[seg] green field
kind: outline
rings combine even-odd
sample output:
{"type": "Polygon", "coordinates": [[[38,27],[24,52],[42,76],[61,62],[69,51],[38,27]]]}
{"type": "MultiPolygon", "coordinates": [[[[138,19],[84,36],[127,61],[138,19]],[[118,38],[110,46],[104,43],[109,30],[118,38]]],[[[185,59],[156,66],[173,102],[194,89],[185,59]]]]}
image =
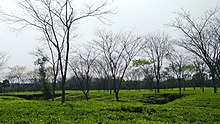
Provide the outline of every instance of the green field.
{"type": "MultiPolygon", "coordinates": [[[[164,123],[199,123],[203,124],[220,123],[220,94],[214,94],[212,89],[206,88],[203,94],[198,87],[195,92],[192,88],[185,89],[187,90],[183,92],[184,96],[173,101],[166,100],[170,96],[178,94],[178,90],[176,89],[172,91],[170,90],[161,90],[161,94],[156,94],[153,92],[148,90],[132,91],[120,91],[120,102],[115,102],[114,94],[110,94],[106,91],[90,91],[90,100],[86,101],[81,91],[67,91],[66,99],[66,103],[62,104],[61,102],[61,98],[57,97],[55,102],[48,100],[26,100],[18,97],[10,96],[0,96],[0,123],[18,123],[22,124],[27,123],[34,123],[38,124],[45,123],[56,123],[60,124],[71,123],[83,123],[87,124],[104,123],[128,124],[141,123],[139,124],[150,123],[148,124],[157,123],[159,124],[164,123]],[[158,102],[167,103],[165,104],[154,104],[158,102]]],[[[41,92],[25,92],[23,93],[9,93],[12,94],[36,94],[41,92]]],[[[6,95],[5,93],[0,95],[6,95]]]]}

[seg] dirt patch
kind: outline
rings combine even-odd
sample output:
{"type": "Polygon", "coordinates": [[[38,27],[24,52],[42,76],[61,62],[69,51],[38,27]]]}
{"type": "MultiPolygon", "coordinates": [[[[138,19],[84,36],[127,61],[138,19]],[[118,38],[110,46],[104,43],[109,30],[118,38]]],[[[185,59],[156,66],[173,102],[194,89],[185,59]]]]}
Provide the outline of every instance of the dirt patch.
{"type": "MultiPolygon", "coordinates": [[[[43,95],[44,94],[37,94],[25,95],[11,94],[6,94],[3,96],[12,96],[22,98],[28,100],[40,100],[51,99],[52,97],[45,98],[43,95]]],[[[56,94],[55,97],[59,97],[62,95],[60,94],[56,94]]]]}
{"type": "Polygon", "coordinates": [[[151,104],[165,104],[169,102],[171,102],[175,100],[184,96],[186,95],[181,94],[183,95],[175,94],[156,94],[152,95],[146,94],[142,97],[145,97],[141,100],[139,101],[144,103],[151,104]]]}

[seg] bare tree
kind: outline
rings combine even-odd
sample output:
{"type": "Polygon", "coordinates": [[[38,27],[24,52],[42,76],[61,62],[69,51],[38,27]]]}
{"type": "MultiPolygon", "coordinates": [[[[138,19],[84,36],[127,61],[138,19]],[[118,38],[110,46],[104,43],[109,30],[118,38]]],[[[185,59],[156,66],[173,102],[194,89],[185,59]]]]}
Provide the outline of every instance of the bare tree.
{"type": "Polygon", "coordinates": [[[10,82],[15,83],[25,83],[26,79],[26,76],[27,70],[25,66],[19,66],[17,65],[13,67],[9,67],[9,71],[6,76],[6,77],[10,82]]]}
{"type": "Polygon", "coordinates": [[[169,66],[168,66],[164,68],[161,74],[162,80],[163,78],[163,84],[164,82],[165,88],[169,89],[167,88],[171,88],[172,91],[174,87],[175,77],[175,73],[173,72],[171,67],[169,66]]]}
{"type": "Polygon", "coordinates": [[[205,63],[197,57],[196,56],[194,61],[193,59],[193,63],[195,67],[196,74],[198,74],[199,78],[198,76],[199,80],[198,81],[202,90],[203,93],[204,91],[204,84],[205,78],[207,67],[205,63]]]}
{"type": "MultiPolygon", "coordinates": [[[[110,74],[110,70],[104,59],[101,58],[103,57],[99,57],[97,58],[96,59],[96,60],[93,66],[94,66],[94,72],[99,81],[98,81],[100,84],[101,85],[101,83],[105,83],[106,84],[105,86],[106,88],[104,89],[109,90],[110,94],[112,93],[112,88],[110,74]]],[[[101,86],[100,87],[101,90],[101,86]]]]}
{"type": "Polygon", "coordinates": [[[126,71],[132,60],[137,54],[140,50],[142,38],[134,36],[131,32],[120,32],[116,34],[112,33],[113,32],[108,32],[104,30],[100,30],[98,31],[97,32],[97,38],[94,42],[101,54],[104,58],[111,72],[110,73],[112,80],[113,87],[116,99],[116,101],[119,101],[119,93],[121,85],[122,82],[126,71]]]}
{"type": "Polygon", "coordinates": [[[73,56],[73,60],[71,61],[70,66],[72,71],[75,75],[79,83],[80,83],[81,89],[87,100],[89,99],[89,94],[91,81],[93,76],[93,65],[97,56],[97,55],[93,48],[91,47],[85,47],[87,48],[83,49],[83,52],[76,52],[77,55],[75,56],[73,56]]]}
{"type": "Polygon", "coordinates": [[[139,87],[140,83],[140,78],[143,77],[143,73],[141,69],[139,68],[135,68],[130,66],[128,69],[128,70],[125,75],[126,85],[128,90],[130,91],[132,89],[138,90],[137,89],[139,90],[140,88],[139,89],[140,85],[139,87]]]}
{"type": "Polygon", "coordinates": [[[27,82],[35,84],[38,83],[39,78],[38,73],[38,69],[34,69],[32,70],[28,70],[26,74],[27,78],[26,76],[27,82]]]}
{"type": "Polygon", "coordinates": [[[182,54],[181,53],[174,50],[173,49],[171,53],[171,51],[167,54],[166,55],[167,58],[170,62],[169,68],[171,69],[176,76],[178,82],[179,90],[179,94],[181,94],[182,82],[184,78],[184,74],[185,70],[184,68],[187,64],[187,57],[182,54]]]}
{"type": "Polygon", "coordinates": [[[57,80],[59,73],[59,64],[60,60],[59,62],[58,57],[57,50],[52,47],[53,45],[48,38],[47,40],[46,38],[47,43],[50,53],[50,58],[48,62],[51,64],[52,68],[52,73],[53,77],[52,82],[52,101],[54,101],[55,95],[56,86],[57,80]]]}
{"type": "Polygon", "coordinates": [[[183,35],[184,36],[181,40],[177,41],[177,44],[182,47],[186,49],[194,54],[204,61],[209,68],[210,72],[211,72],[212,80],[214,84],[214,93],[217,93],[217,80],[215,79],[219,79],[219,66],[220,46],[220,36],[219,29],[220,25],[219,21],[220,19],[218,15],[219,14],[219,10],[218,9],[214,9],[214,10],[207,11],[202,17],[196,20],[193,19],[189,13],[183,10],[181,12],[177,13],[177,18],[169,25],[179,30],[183,35]]]}
{"type": "Polygon", "coordinates": [[[163,33],[153,33],[155,34],[150,34],[144,38],[146,42],[144,44],[143,50],[147,53],[147,57],[151,58],[149,59],[156,61],[153,64],[155,77],[156,79],[156,88],[158,93],[159,93],[161,78],[161,71],[163,63],[164,57],[167,53],[169,50],[171,46],[170,39],[168,35],[163,33]]]}
{"type": "Polygon", "coordinates": [[[2,52],[0,52],[0,70],[2,70],[5,66],[5,65],[9,59],[9,57],[7,56],[8,55],[2,52]]]}
{"type": "Polygon", "coordinates": [[[65,86],[67,74],[69,57],[70,42],[75,35],[74,31],[78,23],[83,19],[89,17],[94,17],[98,18],[102,22],[108,22],[108,19],[104,16],[107,15],[112,14],[113,9],[108,9],[108,2],[103,2],[99,4],[94,4],[90,5],[86,4],[86,3],[82,5],[82,9],[78,7],[73,0],[22,0],[18,1],[19,5],[26,15],[24,16],[11,15],[1,11],[1,15],[4,21],[12,23],[17,23],[21,24],[20,30],[27,27],[34,27],[38,29],[43,33],[46,40],[50,42],[55,49],[57,53],[57,60],[59,64],[59,68],[62,80],[61,79],[62,85],[62,103],[66,102],[65,101],[65,86]]]}

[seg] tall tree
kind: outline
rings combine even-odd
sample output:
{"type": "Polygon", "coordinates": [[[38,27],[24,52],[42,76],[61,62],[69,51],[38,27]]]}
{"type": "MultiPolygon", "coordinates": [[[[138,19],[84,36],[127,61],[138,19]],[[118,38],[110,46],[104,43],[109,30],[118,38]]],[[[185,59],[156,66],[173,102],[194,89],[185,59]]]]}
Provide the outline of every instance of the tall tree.
{"type": "Polygon", "coordinates": [[[219,10],[218,8],[206,12],[202,17],[195,20],[193,18],[190,14],[190,13],[183,10],[181,12],[177,13],[176,19],[169,25],[179,30],[183,35],[183,38],[177,41],[177,44],[182,47],[191,52],[197,56],[206,63],[211,73],[213,84],[214,82],[214,93],[217,93],[217,80],[215,79],[220,79],[219,67],[220,53],[220,34],[219,30],[220,24],[220,19],[218,15],[219,14],[219,10]]]}
{"type": "Polygon", "coordinates": [[[65,86],[67,74],[69,57],[70,46],[70,42],[75,35],[74,31],[78,23],[83,19],[89,17],[97,17],[100,21],[105,23],[107,20],[106,15],[112,14],[113,9],[107,7],[108,3],[107,1],[95,4],[90,5],[85,3],[81,4],[81,8],[72,0],[21,0],[17,2],[26,15],[23,16],[19,15],[12,15],[1,11],[1,15],[4,21],[8,22],[17,23],[21,24],[21,29],[31,26],[36,28],[40,30],[44,34],[44,38],[52,44],[55,49],[57,53],[57,59],[54,60],[59,61],[59,68],[62,80],[62,103],[66,102],[65,101],[65,86]]]}
{"type": "MultiPolygon", "coordinates": [[[[72,71],[76,77],[79,83],[80,83],[81,89],[86,98],[86,100],[89,100],[89,94],[91,81],[93,76],[93,72],[94,72],[93,66],[97,57],[97,55],[95,51],[94,52],[94,48],[90,47],[87,47],[80,52],[76,52],[76,54],[77,55],[73,56],[73,60],[70,62],[70,66],[72,71]]],[[[79,51],[78,49],[77,51],[79,51]]]]}
{"type": "Polygon", "coordinates": [[[120,89],[125,73],[131,62],[138,53],[140,50],[141,46],[142,38],[134,36],[131,32],[120,32],[115,34],[109,31],[110,32],[108,32],[104,30],[99,30],[97,33],[97,38],[94,42],[97,48],[100,51],[101,57],[102,55],[105,60],[106,64],[110,70],[111,71],[110,73],[112,80],[113,87],[115,95],[116,101],[119,101],[119,93],[120,89]]]}
{"type": "Polygon", "coordinates": [[[147,58],[148,57],[156,62],[153,63],[155,77],[156,79],[156,84],[157,92],[159,93],[161,78],[161,71],[163,63],[164,57],[167,53],[171,47],[170,39],[168,35],[163,33],[152,33],[154,34],[150,34],[145,37],[145,41],[143,49],[147,54],[147,58]]]}

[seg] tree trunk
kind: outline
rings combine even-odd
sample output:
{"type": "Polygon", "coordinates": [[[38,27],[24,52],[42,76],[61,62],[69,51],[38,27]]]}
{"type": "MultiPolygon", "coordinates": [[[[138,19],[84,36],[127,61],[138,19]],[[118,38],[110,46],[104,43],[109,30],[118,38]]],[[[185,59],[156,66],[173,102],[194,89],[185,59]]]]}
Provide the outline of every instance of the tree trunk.
{"type": "Polygon", "coordinates": [[[172,77],[171,89],[173,92],[173,86],[175,85],[173,85],[175,81],[174,77],[173,79],[172,77]]]}
{"type": "Polygon", "coordinates": [[[63,79],[62,84],[62,88],[61,86],[62,90],[62,103],[66,102],[65,101],[65,81],[63,79]]]}
{"type": "Polygon", "coordinates": [[[157,93],[161,92],[160,91],[160,90],[159,86],[160,82],[158,78],[156,84],[157,93]]]}
{"type": "Polygon", "coordinates": [[[216,76],[212,76],[213,85],[214,89],[214,93],[217,93],[217,83],[215,77],[216,76]]]}
{"type": "Polygon", "coordinates": [[[52,101],[54,101],[55,97],[55,92],[56,86],[56,82],[53,82],[52,87],[52,101]]]}
{"type": "Polygon", "coordinates": [[[84,93],[85,96],[87,101],[89,100],[88,93],[84,93]]]}
{"type": "Polygon", "coordinates": [[[180,78],[176,79],[178,80],[179,90],[179,95],[181,95],[181,79],[180,78]]]}
{"type": "Polygon", "coordinates": [[[204,86],[202,86],[202,92],[204,92],[204,86]]]}
{"type": "Polygon", "coordinates": [[[216,74],[214,70],[213,69],[209,69],[211,70],[212,81],[213,83],[214,93],[217,93],[217,85],[216,78],[215,74],[216,74]]]}
{"type": "Polygon", "coordinates": [[[204,91],[204,78],[202,73],[200,71],[199,81],[198,79],[197,84],[201,85],[200,86],[200,90],[201,89],[203,93],[204,91]]]}
{"type": "MultiPolygon", "coordinates": [[[[184,92],[185,90],[185,82],[184,78],[182,82],[183,88],[184,92]]],[[[181,78],[181,80],[182,80],[182,79],[181,78]]]]}
{"type": "Polygon", "coordinates": [[[112,90],[111,81],[108,81],[108,87],[110,94],[112,94],[112,90]]]}
{"type": "Polygon", "coordinates": [[[89,98],[89,97],[87,93],[86,94],[86,99],[88,102],[89,98]]]}

